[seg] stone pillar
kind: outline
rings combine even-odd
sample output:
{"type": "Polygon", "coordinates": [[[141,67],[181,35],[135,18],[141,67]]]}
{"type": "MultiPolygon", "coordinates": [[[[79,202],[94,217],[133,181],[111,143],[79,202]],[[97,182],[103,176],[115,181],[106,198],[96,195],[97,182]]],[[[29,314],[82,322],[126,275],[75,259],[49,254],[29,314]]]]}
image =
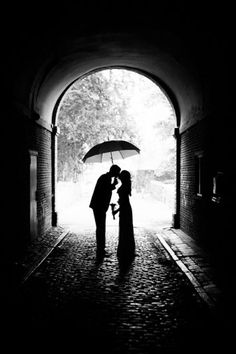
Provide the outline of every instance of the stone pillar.
{"type": "Polygon", "coordinates": [[[179,128],[175,128],[174,135],[174,136],[176,140],[176,211],[174,215],[173,216],[173,227],[177,229],[180,228],[180,146],[181,136],[179,132],[179,128]]]}
{"type": "Polygon", "coordinates": [[[58,136],[60,132],[58,127],[54,125],[53,124],[52,131],[52,226],[57,226],[58,219],[58,215],[56,209],[56,193],[57,175],[57,136],[58,136]]]}

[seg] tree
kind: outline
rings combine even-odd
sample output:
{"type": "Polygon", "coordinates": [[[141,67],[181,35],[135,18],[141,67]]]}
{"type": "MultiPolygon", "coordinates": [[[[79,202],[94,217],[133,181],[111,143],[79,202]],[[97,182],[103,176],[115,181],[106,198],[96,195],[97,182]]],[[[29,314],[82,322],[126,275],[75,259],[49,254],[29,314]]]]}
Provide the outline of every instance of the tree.
{"type": "Polygon", "coordinates": [[[135,144],[139,144],[139,137],[133,121],[128,109],[131,97],[130,93],[134,84],[127,72],[122,70],[114,74],[113,70],[106,70],[97,72],[75,82],[68,91],[64,97],[58,116],[58,123],[61,132],[58,138],[58,180],[72,180],[76,181],[78,176],[81,172],[82,158],[88,149],[94,145],[106,140],[119,139],[127,140],[135,144]]]}
{"type": "Polygon", "coordinates": [[[145,161],[156,155],[156,151],[162,151],[155,160],[156,165],[159,164],[156,176],[175,176],[175,149],[172,136],[175,125],[175,116],[174,111],[162,90],[149,79],[130,70],[115,69],[99,71],[76,81],[67,92],[62,101],[58,116],[58,123],[61,133],[58,139],[58,180],[72,180],[76,181],[82,170],[82,159],[86,152],[94,145],[107,140],[118,139],[128,140],[141,148],[142,154],[145,161]],[[151,145],[153,150],[149,150],[151,145]]]}

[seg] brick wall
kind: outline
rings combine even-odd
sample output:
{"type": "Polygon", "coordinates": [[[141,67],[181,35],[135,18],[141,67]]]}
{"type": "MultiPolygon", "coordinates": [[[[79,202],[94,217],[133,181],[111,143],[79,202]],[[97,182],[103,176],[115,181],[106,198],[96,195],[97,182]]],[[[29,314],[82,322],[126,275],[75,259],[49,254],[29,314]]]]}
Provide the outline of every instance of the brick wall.
{"type": "Polygon", "coordinates": [[[38,125],[27,116],[13,106],[9,104],[6,116],[7,129],[5,133],[6,141],[4,152],[4,164],[2,167],[6,181],[4,185],[4,215],[3,219],[9,230],[2,237],[2,251],[1,259],[6,264],[10,263],[22,253],[31,240],[30,231],[30,149],[38,153],[37,185],[38,193],[37,212],[38,226],[38,238],[40,238],[51,225],[52,206],[51,195],[52,197],[51,154],[51,132],[48,130],[38,125]]]}
{"type": "Polygon", "coordinates": [[[182,133],[181,137],[180,154],[180,162],[181,166],[180,179],[180,228],[190,236],[196,239],[204,237],[206,230],[206,222],[208,210],[209,196],[211,192],[210,181],[210,170],[211,168],[208,162],[208,154],[206,140],[206,122],[203,120],[198,123],[186,131],[182,133]],[[196,160],[197,153],[203,153],[204,169],[204,179],[203,192],[202,196],[197,196],[196,185],[197,181],[196,160]]]}
{"type": "Polygon", "coordinates": [[[51,225],[52,207],[52,165],[51,142],[51,132],[41,126],[35,125],[32,132],[31,149],[38,152],[38,158],[37,181],[37,187],[38,195],[37,206],[38,228],[38,237],[40,238],[44,233],[51,225]]]}

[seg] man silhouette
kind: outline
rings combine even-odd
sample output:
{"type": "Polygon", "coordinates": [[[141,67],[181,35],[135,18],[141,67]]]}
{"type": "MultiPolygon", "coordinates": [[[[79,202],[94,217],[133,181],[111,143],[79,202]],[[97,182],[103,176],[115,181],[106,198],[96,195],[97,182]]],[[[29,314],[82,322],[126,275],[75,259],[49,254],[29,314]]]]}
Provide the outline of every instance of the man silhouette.
{"type": "Polygon", "coordinates": [[[108,173],[103,174],[99,177],[95,186],[93,194],[90,202],[89,207],[93,209],[94,216],[96,227],[96,234],[97,254],[102,256],[106,254],[105,251],[105,245],[106,223],[106,213],[109,207],[110,202],[112,194],[112,190],[114,190],[118,182],[117,179],[121,170],[121,168],[117,165],[112,165],[108,173]],[[111,181],[114,176],[114,182],[111,181]]]}

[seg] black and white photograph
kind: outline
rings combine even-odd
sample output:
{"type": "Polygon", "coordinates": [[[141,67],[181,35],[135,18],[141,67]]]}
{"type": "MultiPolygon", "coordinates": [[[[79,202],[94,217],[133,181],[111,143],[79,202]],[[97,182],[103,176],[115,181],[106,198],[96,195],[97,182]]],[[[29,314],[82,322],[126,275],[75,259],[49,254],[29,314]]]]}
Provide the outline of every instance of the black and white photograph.
{"type": "Polygon", "coordinates": [[[1,344],[4,352],[32,353],[38,350],[56,352],[90,354],[126,354],[231,353],[234,346],[235,279],[234,268],[236,177],[233,96],[234,8],[229,2],[153,1],[120,1],[83,1],[60,3],[41,2],[6,4],[2,10],[2,129],[2,181],[1,292],[1,344]]]}

